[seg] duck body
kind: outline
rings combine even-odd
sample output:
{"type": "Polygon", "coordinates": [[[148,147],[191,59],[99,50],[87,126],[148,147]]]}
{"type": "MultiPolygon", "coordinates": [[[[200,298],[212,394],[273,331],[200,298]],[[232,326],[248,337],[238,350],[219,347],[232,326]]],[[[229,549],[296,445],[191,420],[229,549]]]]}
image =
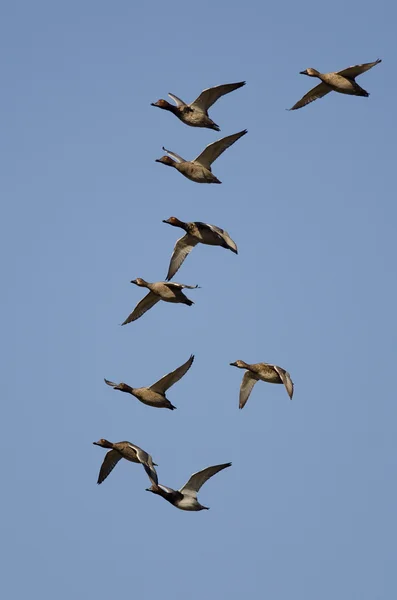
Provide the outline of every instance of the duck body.
{"type": "Polygon", "coordinates": [[[175,163],[173,166],[183,175],[190,180],[197,183],[206,184],[221,184],[222,182],[212,173],[211,169],[205,167],[199,164],[192,162],[187,161],[180,163],[175,163]]]}
{"type": "Polygon", "coordinates": [[[105,383],[115,389],[129,393],[139,400],[141,402],[146,405],[157,408],[167,408],[173,410],[177,408],[166,398],[165,393],[164,395],[154,391],[147,387],[135,388],[132,387],[123,383],[119,384],[114,384],[110,381],[105,379],[105,383]]]}
{"type": "Polygon", "coordinates": [[[185,104],[178,106],[173,105],[163,99],[151,104],[172,113],[181,121],[188,126],[206,128],[212,129],[216,131],[220,131],[219,126],[215,123],[212,120],[208,115],[208,113],[194,108],[190,105],[185,104]]]}
{"type": "Polygon", "coordinates": [[[267,363],[262,363],[248,364],[243,361],[239,360],[229,364],[239,368],[246,369],[240,389],[239,406],[240,410],[244,407],[256,382],[260,380],[269,383],[284,385],[291,400],[293,396],[294,386],[289,373],[284,369],[276,365],[272,365],[267,363]]]}
{"type": "MultiPolygon", "coordinates": [[[[361,96],[368,97],[369,93],[357,84],[354,79],[350,79],[339,74],[335,72],[336,73],[330,73],[324,74],[318,73],[317,77],[332,90],[343,94],[361,96]]],[[[300,74],[306,74],[304,71],[300,74]]]]}

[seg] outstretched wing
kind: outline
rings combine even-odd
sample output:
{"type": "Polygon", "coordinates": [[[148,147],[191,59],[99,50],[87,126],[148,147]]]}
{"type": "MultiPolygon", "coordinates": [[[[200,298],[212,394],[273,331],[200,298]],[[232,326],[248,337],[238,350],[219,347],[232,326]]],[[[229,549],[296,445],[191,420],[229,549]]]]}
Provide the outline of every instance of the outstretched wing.
{"type": "Polygon", "coordinates": [[[192,162],[199,164],[205,168],[210,169],[211,165],[222,153],[239,139],[247,133],[247,130],[243,130],[243,131],[230,135],[208,145],[200,155],[195,159],[192,162]]]}
{"type": "Polygon", "coordinates": [[[168,93],[168,96],[176,103],[177,107],[181,107],[186,106],[186,103],[182,100],[176,96],[170,93],[168,93]]]}
{"type": "Polygon", "coordinates": [[[191,355],[189,359],[182,365],[176,369],[172,372],[167,374],[149,388],[153,391],[160,394],[164,394],[166,391],[168,389],[183,377],[190,368],[192,364],[194,359],[194,355],[191,355]]]}
{"type": "Polygon", "coordinates": [[[104,481],[122,457],[118,451],[114,450],[110,450],[106,455],[102,464],[100,470],[97,483],[100,484],[104,481]]]}
{"type": "Polygon", "coordinates": [[[239,402],[239,408],[242,409],[245,405],[250,395],[252,390],[258,379],[251,371],[246,371],[243,377],[240,389],[239,402]]]}
{"type": "Polygon", "coordinates": [[[294,385],[292,381],[289,373],[282,368],[275,365],[273,365],[274,370],[276,371],[283,383],[286,389],[291,400],[292,400],[294,389],[294,385]]]}
{"type": "Polygon", "coordinates": [[[358,76],[367,71],[373,67],[381,62],[382,62],[380,58],[375,61],[370,63],[366,63],[349,67],[343,70],[338,72],[338,74],[349,79],[354,79],[358,76]]]}
{"type": "Polygon", "coordinates": [[[323,82],[322,82],[303,96],[302,99],[297,102],[290,110],[295,110],[305,106],[310,103],[318,99],[323,97],[333,89],[323,82]]]}
{"type": "Polygon", "coordinates": [[[168,280],[172,279],[172,278],[177,272],[187,256],[190,253],[194,246],[198,244],[197,240],[188,234],[187,234],[177,240],[174,248],[166,278],[168,280]]]}
{"type": "Polygon", "coordinates": [[[221,237],[227,244],[231,250],[237,254],[238,252],[236,243],[234,242],[227,231],[220,228],[216,226],[208,224],[206,224],[208,228],[221,237]]]}
{"type": "Polygon", "coordinates": [[[146,452],[139,447],[129,442],[130,447],[132,447],[135,451],[138,459],[144,468],[151,481],[158,485],[158,478],[156,470],[154,466],[152,457],[146,452]]]}
{"type": "Polygon", "coordinates": [[[190,104],[191,107],[206,113],[209,108],[222,96],[231,92],[245,85],[246,82],[238,82],[240,83],[225,84],[206,89],[202,92],[196,100],[190,104]]]}
{"type": "Polygon", "coordinates": [[[163,151],[180,162],[186,162],[186,160],[179,155],[162,147],[163,151]]]}
{"type": "Polygon", "coordinates": [[[150,291],[138,304],[133,311],[122,324],[123,325],[127,324],[136,320],[140,317],[151,308],[158,302],[160,301],[160,297],[152,292],[150,291]]]}
{"type": "Polygon", "coordinates": [[[182,494],[190,496],[196,498],[198,492],[204,483],[210,478],[220,471],[226,468],[231,466],[232,463],[228,463],[222,464],[209,467],[192,475],[186,484],[179,490],[182,494]]]}
{"type": "Polygon", "coordinates": [[[163,282],[170,288],[172,288],[181,290],[186,288],[187,289],[195,289],[200,287],[197,285],[191,286],[191,285],[176,283],[177,282],[172,282],[166,281],[168,282],[163,282]]]}

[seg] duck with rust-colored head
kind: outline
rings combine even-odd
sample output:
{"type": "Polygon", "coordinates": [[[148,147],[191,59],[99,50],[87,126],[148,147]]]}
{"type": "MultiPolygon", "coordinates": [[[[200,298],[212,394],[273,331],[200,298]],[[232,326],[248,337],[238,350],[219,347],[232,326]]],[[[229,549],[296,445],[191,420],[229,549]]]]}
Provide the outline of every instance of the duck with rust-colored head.
{"type": "Polygon", "coordinates": [[[179,509],[187,511],[195,511],[208,510],[209,508],[200,504],[197,498],[197,493],[205,482],[217,473],[226,468],[230,467],[232,463],[226,463],[209,467],[192,475],[186,484],[178,490],[173,489],[157,483],[149,476],[152,486],[146,490],[159,495],[179,509]]]}
{"type": "Polygon", "coordinates": [[[175,106],[164,99],[160,99],[151,105],[168,111],[172,113],[185,124],[194,127],[209,128],[219,132],[219,126],[212,121],[208,114],[208,109],[221,97],[245,85],[245,82],[239,82],[237,83],[220,85],[206,89],[192,103],[188,104],[176,96],[170,93],[168,95],[175,102],[175,106]]]}

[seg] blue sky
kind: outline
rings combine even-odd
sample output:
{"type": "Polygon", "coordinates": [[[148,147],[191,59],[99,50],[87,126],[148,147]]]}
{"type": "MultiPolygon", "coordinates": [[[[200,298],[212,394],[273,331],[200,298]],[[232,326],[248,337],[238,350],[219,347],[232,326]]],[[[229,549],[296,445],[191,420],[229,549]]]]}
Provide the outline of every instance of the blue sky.
{"type": "Polygon", "coordinates": [[[396,10],[392,3],[332,2],[233,3],[75,2],[38,1],[5,3],[0,8],[3,134],[0,140],[3,209],[1,222],[3,411],[2,422],[3,480],[0,559],[7,567],[0,584],[8,600],[130,597],[151,598],[269,598],[280,600],[388,600],[395,595],[396,419],[394,376],[396,360],[396,221],[395,182],[396,10]],[[197,247],[174,279],[202,287],[189,293],[195,306],[160,304],[131,326],[119,326],[143,295],[130,279],[163,280],[178,231],[161,222],[172,215],[186,221],[200,220],[226,228],[239,247],[239,256],[220,248],[197,247]],[[177,488],[194,472],[209,465],[230,461],[234,464],[205,485],[199,499],[212,510],[186,514],[145,490],[149,481],[140,466],[122,462],[100,487],[95,484],[104,451],[91,443],[101,437],[135,442],[153,455],[162,484],[177,488]],[[379,58],[384,61],[357,81],[372,95],[367,99],[332,94],[297,112],[285,112],[316,82],[298,73],[309,66],[327,72],[379,58]],[[190,102],[206,87],[246,79],[247,86],[221,99],[210,112],[222,133],[186,127],[174,117],[149,105],[170,92],[190,102]],[[188,158],[194,158],[208,143],[247,127],[249,133],[218,159],[212,169],[223,185],[198,185],[154,162],[164,146],[188,158]],[[177,411],[154,410],[104,385],[103,377],[137,386],[149,385],[193,354],[197,356],[192,369],[168,394],[177,411]],[[242,372],[228,365],[235,360],[276,363],[288,369],[296,386],[292,403],[283,387],[258,383],[243,411],[237,409],[242,372]]]}

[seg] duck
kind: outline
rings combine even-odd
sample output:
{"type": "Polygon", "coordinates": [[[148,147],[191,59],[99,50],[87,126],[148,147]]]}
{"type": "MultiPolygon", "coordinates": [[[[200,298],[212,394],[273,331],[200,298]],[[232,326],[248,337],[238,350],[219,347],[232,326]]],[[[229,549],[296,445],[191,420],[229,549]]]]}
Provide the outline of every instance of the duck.
{"type": "Polygon", "coordinates": [[[194,127],[208,128],[216,131],[220,131],[219,126],[211,120],[208,114],[208,109],[221,97],[245,85],[245,81],[236,83],[225,84],[205,89],[192,103],[188,104],[176,96],[170,93],[167,95],[177,104],[172,106],[168,101],[161,99],[151,105],[171,112],[178,117],[181,121],[187,125],[194,127]]]}
{"type": "Polygon", "coordinates": [[[242,409],[246,403],[256,382],[260,380],[265,382],[284,385],[291,400],[293,396],[294,386],[289,373],[281,367],[266,363],[247,364],[247,363],[241,360],[237,360],[229,365],[248,370],[243,377],[242,383],[240,389],[239,404],[239,408],[242,409]]]}
{"type": "Polygon", "coordinates": [[[179,509],[187,511],[194,511],[209,510],[209,507],[203,506],[197,499],[197,493],[205,482],[210,478],[222,470],[231,466],[231,462],[227,463],[211,466],[193,474],[184,486],[178,490],[173,489],[157,483],[149,475],[152,485],[146,491],[159,495],[179,509]]]}
{"type": "Polygon", "coordinates": [[[299,73],[311,77],[318,77],[322,82],[304,95],[302,99],[297,102],[290,110],[295,110],[305,106],[317,99],[323,97],[331,91],[335,91],[343,94],[367,97],[370,94],[356,83],[355,78],[362,74],[381,62],[381,58],[371,63],[366,63],[349,67],[341,71],[326,73],[321,73],[315,69],[309,68],[299,73]]]}
{"type": "Polygon", "coordinates": [[[174,168],[187,178],[197,183],[218,184],[222,182],[211,172],[211,165],[222,153],[239,139],[247,133],[247,129],[223,138],[206,146],[199,156],[192,161],[187,161],[177,154],[163,147],[163,151],[170,156],[165,155],[155,161],[174,168]]]}
{"type": "Polygon", "coordinates": [[[97,484],[101,484],[108,476],[119,461],[123,458],[131,462],[142,464],[147,474],[154,482],[158,481],[157,473],[154,467],[157,466],[153,461],[152,456],[137,446],[128,441],[124,441],[113,443],[103,438],[93,444],[111,450],[106,454],[100,469],[97,484]]]}
{"type": "Polygon", "coordinates": [[[166,280],[172,279],[184,261],[187,256],[196,245],[200,243],[207,245],[218,246],[231,250],[233,253],[238,254],[237,244],[231,238],[228,232],[214,225],[201,222],[184,222],[173,216],[163,222],[173,226],[182,228],[187,234],[178,239],[174,247],[167,275],[166,280]]]}
{"type": "Polygon", "coordinates": [[[125,325],[134,321],[141,317],[145,313],[157,303],[161,300],[172,303],[181,303],[190,306],[194,304],[182,291],[182,289],[195,289],[199,287],[198,285],[193,286],[172,282],[160,282],[150,283],[141,278],[130,281],[135,285],[149,289],[149,293],[139,302],[133,311],[125,320],[121,325],[125,325]]]}
{"type": "Polygon", "coordinates": [[[194,355],[191,355],[185,363],[173,371],[166,375],[149,387],[134,388],[124,383],[117,384],[109,380],[105,379],[104,380],[107,385],[113,387],[113,389],[131,394],[144,404],[157,408],[166,408],[174,411],[177,408],[166,398],[166,391],[183,377],[190,368],[194,360],[194,355]]]}

